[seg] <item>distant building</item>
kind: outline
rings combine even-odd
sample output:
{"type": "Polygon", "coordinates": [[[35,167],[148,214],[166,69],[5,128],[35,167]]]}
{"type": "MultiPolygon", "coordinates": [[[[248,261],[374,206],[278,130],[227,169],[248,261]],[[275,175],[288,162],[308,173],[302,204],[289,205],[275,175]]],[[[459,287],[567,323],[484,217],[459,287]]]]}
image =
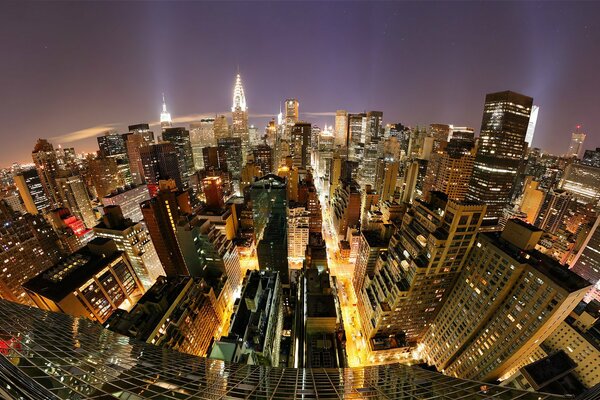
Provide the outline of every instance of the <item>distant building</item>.
{"type": "Polygon", "coordinates": [[[297,99],[286,99],[285,102],[285,122],[284,120],[286,126],[291,127],[298,122],[299,118],[299,103],[297,99]]]}
{"type": "Polygon", "coordinates": [[[586,150],[585,152],[581,163],[585,165],[591,166],[596,168],[600,168],[600,148],[596,148],[595,150],[586,150]]]}
{"type": "Polygon", "coordinates": [[[63,258],[53,266],[29,280],[24,286],[34,303],[41,309],[69,314],[75,316],[79,316],[104,323],[113,312],[121,307],[132,306],[140,295],[144,293],[143,285],[135,273],[125,253],[118,251],[115,244],[112,240],[104,238],[95,238],[86,247],[70,255],[63,258]]]}
{"type": "Polygon", "coordinates": [[[143,218],[142,212],[140,206],[143,202],[150,199],[150,196],[147,185],[143,185],[137,186],[133,185],[119,188],[102,198],[101,201],[104,206],[120,206],[124,218],[128,218],[135,222],[141,221],[143,218]]]}
{"type": "Polygon", "coordinates": [[[189,178],[195,172],[192,148],[190,138],[190,132],[183,128],[178,127],[176,128],[167,128],[163,130],[162,136],[163,140],[173,144],[176,150],[179,168],[183,185],[182,189],[187,189],[189,186],[189,178]]]}
{"type": "Polygon", "coordinates": [[[578,124],[576,131],[571,134],[571,140],[568,151],[565,156],[566,158],[575,157],[581,157],[581,153],[583,152],[583,144],[586,138],[586,134],[580,131],[580,127],[578,124]]]}
{"type": "Polygon", "coordinates": [[[145,146],[139,149],[140,155],[142,162],[144,179],[146,183],[157,186],[161,180],[166,180],[173,179],[180,190],[184,190],[184,178],[180,169],[180,155],[175,146],[169,142],[161,142],[145,146]]]}
{"type": "Polygon", "coordinates": [[[593,203],[597,203],[600,199],[600,168],[590,166],[581,164],[569,164],[565,170],[562,179],[559,184],[559,188],[569,191],[576,197],[579,202],[584,204],[593,203]]]}
{"type": "Polygon", "coordinates": [[[92,208],[91,202],[87,190],[80,176],[73,176],[65,178],[56,178],[55,181],[58,192],[63,200],[64,205],[69,208],[72,214],[74,215],[84,222],[85,226],[89,229],[96,225],[97,221],[95,214],[92,208]]]}
{"type": "Polygon", "coordinates": [[[311,124],[304,122],[296,122],[291,129],[291,136],[290,155],[292,156],[293,166],[305,169],[311,165],[311,124]]]}

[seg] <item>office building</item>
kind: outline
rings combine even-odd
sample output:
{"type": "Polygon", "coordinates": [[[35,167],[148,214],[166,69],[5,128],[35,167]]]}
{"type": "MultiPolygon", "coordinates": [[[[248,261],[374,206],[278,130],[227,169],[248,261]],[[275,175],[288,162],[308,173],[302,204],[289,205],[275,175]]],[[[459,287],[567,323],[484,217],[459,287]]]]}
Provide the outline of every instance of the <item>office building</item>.
{"type": "Polygon", "coordinates": [[[285,121],[284,119],[285,126],[290,128],[294,125],[299,121],[299,103],[297,99],[286,99],[285,102],[285,121]]]}
{"type": "Polygon", "coordinates": [[[124,217],[120,206],[106,206],[104,209],[104,215],[101,222],[93,228],[96,237],[105,238],[113,240],[118,250],[124,252],[127,256],[133,269],[143,285],[145,289],[149,289],[160,275],[166,275],[164,271],[153,243],[147,230],[141,222],[134,222],[124,217]]]}
{"type": "Polygon", "coordinates": [[[265,144],[261,144],[254,147],[252,151],[254,158],[254,163],[260,168],[262,175],[267,175],[273,171],[273,153],[272,149],[269,145],[265,144]]]}
{"type": "Polygon", "coordinates": [[[163,140],[174,145],[177,156],[179,168],[183,183],[183,189],[187,189],[189,186],[189,179],[195,170],[192,148],[190,138],[190,132],[183,128],[167,128],[163,130],[162,136],[163,140]]]}
{"type": "MultiPolygon", "coordinates": [[[[242,139],[235,137],[231,137],[229,138],[221,138],[217,140],[219,151],[224,153],[226,160],[227,171],[230,172],[235,180],[240,180],[241,171],[243,164],[243,146],[242,139]]],[[[212,161],[210,165],[213,165],[212,161]]]]}
{"type": "Polygon", "coordinates": [[[157,186],[161,180],[167,180],[171,179],[175,181],[177,186],[180,190],[184,189],[183,177],[179,165],[179,154],[173,144],[169,142],[160,142],[158,143],[144,146],[139,149],[143,167],[144,182],[149,185],[157,186]]]}
{"type": "Polygon", "coordinates": [[[220,177],[207,177],[202,180],[202,186],[205,199],[206,203],[206,207],[210,209],[221,210],[224,206],[224,201],[223,186],[222,181],[220,177]]]}
{"type": "Polygon", "coordinates": [[[192,149],[194,164],[194,170],[196,170],[204,168],[202,148],[207,147],[216,146],[216,141],[214,129],[215,118],[204,118],[195,123],[190,123],[190,141],[192,149]]]}
{"type": "Polygon", "coordinates": [[[178,191],[174,181],[161,181],[161,186],[156,196],[140,204],[143,217],[149,233],[165,272],[167,276],[184,275],[191,275],[187,267],[179,246],[176,235],[177,227],[177,222],[180,216],[191,213],[188,192],[184,192],[178,191]]]}
{"type": "Polygon", "coordinates": [[[582,159],[581,163],[585,165],[591,166],[596,168],[600,168],[600,148],[596,148],[595,150],[586,150],[582,159]]]}
{"type": "Polygon", "coordinates": [[[524,189],[519,208],[521,212],[525,213],[527,223],[534,224],[547,195],[545,191],[541,190],[538,181],[533,180],[531,176],[528,176],[525,181],[524,185],[524,189]]]}
{"type": "Polygon", "coordinates": [[[99,148],[99,156],[104,157],[115,157],[122,158],[126,157],[127,152],[124,138],[121,134],[114,132],[108,131],[102,136],[97,137],[97,140],[99,148]]]}
{"type": "Polygon", "coordinates": [[[144,166],[141,158],[140,149],[143,147],[153,144],[155,140],[153,132],[149,130],[149,124],[137,124],[128,127],[129,132],[123,135],[132,179],[133,183],[137,185],[144,183],[144,166]]]}
{"type": "Polygon", "coordinates": [[[36,144],[32,153],[32,158],[36,168],[40,181],[51,206],[56,207],[62,205],[62,200],[55,180],[60,176],[60,170],[57,155],[51,143],[44,139],[38,139],[36,144]]]}
{"type": "Polygon", "coordinates": [[[571,140],[568,151],[565,156],[567,158],[575,157],[577,158],[581,157],[582,153],[584,149],[583,146],[586,136],[587,135],[580,130],[581,127],[579,125],[576,127],[576,131],[571,134],[571,140]]]}
{"type": "Polygon", "coordinates": [[[600,168],[579,164],[569,164],[566,168],[558,188],[566,190],[572,193],[578,202],[585,204],[596,204],[600,199],[600,168]]]}
{"type": "Polygon", "coordinates": [[[87,190],[87,189],[82,180],[79,176],[70,176],[72,177],[60,178],[56,178],[55,180],[58,192],[63,200],[63,204],[70,210],[72,214],[84,222],[85,226],[89,229],[96,225],[97,219],[93,210],[87,190]]]}
{"type": "Polygon", "coordinates": [[[163,276],[142,296],[130,312],[122,310],[113,313],[103,326],[114,332],[157,346],[165,347],[184,353],[200,356],[206,356],[221,321],[217,308],[215,292],[203,279],[186,276],[167,277],[163,276]]]}
{"type": "Polygon", "coordinates": [[[334,131],[335,139],[335,145],[339,145],[344,146],[346,145],[346,138],[348,127],[348,112],[345,110],[337,110],[335,118],[335,127],[334,131]]]}
{"type": "Polygon", "coordinates": [[[548,257],[534,250],[542,234],[541,230],[515,218],[508,221],[502,233],[483,233],[479,235],[456,284],[425,337],[424,344],[426,360],[448,375],[486,381],[505,379],[514,374],[522,364],[579,303],[591,285],[586,281],[548,257]]]}
{"type": "Polygon", "coordinates": [[[361,206],[361,193],[359,185],[354,181],[342,180],[336,189],[331,200],[330,210],[335,230],[340,237],[344,237],[348,229],[358,226],[360,222],[361,206]]]}
{"type": "Polygon", "coordinates": [[[598,288],[600,287],[600,217],[598,217],[587,234],[576,256],[572,262],[570,269],[577,274],[598,288]]]}
{"type": "Polygon", "coordinates": [[[399,162],[380,158],[377,160],[376,173],[374,183],[374,189],[379,195],[380,201],[383,202],[389,200],[393,195],[396,189],[396,185],[399,171],[399,162]]]}
{"type": "Polygon", "coordinates": [[[388,252],[377,260],[374,270],[361,278],[361,271],[355,271],[355,284],[363,332],[370,341],[369,346],[374,350],[384,350],[405,352],[404,348],[413,348],[422,340],[428,327],[440,310],[465,263],[466,255],[473,245],[485,211],[485,205],[450,200],[442,192],[432,192],[430,203],[417,199],[404,215],[401,225],[392,236],[388,246],[388,252]],[[391,342],[385,338],[395,338],[391,342]]]}
{"type": "Polygon", "coordinates": [[[311,165],[311,123],[297,122],[291,127],[291,136],[290,155],[292,156],[293,166],[305,169],[311,165]]]}
{"type": "Polygon", "coordinates": [[[550,189],[546,194],[540,208],[535,222],[535,226],[547,232],[554,234],[560,229],[566,228],[566,222],[565,218],[569,216],[569,212],[575,202],[573,195],[569,192],[558,189],[550,189]]]}
{"type": "Polygon", "coordinates": [[[288,250],[288,258],[293,262],[299,262],[304,260],[307,245],[309,240],[310,220],[310,213],[303,207],[290,207],[288,210],[287,224],[288,250]]]}
{"type": "Polygon", "coordinates": [[[225,115],[217,115],[213,124],[214,134],[216,140],[223,138],[230,137],[230,128],[228,120],[225,115]]]}
{"type": "MultiPolygon", "coordinates": [[[[117,158],[111,157],[99,157],[88,161],[88,176],[94,189],[98,198],[102,198],[117,189],[126,185],[127,183],[127,177],[122,174],[120,170],[120,166],[123,161],[117,158]]],[[[127,173],[129,171],[128,163],[126,164],[127,173]]]]}
{"type": "Polygon", "coordinates": [[[85,247],[61,259],[60,261],[31,279],[23,285],[29,295],[38,308],[45,310],[65,313],[78,317],[84,317],[103,324],[113,312],[119,308],[130,308],[144,292],[142,284],[133,269],[127,257],[124,253],[117,250],[116,245],[112,240],[105,238],[95,238],[85,247]]]}
{"type": "Polygon", "coordinates": [[[58,236],[60,246],[62,251],[68,254],[72,253],[83,247],[95,237],[92,229],[87,228],[82,220],[75,216],[66,208],[57,208],[45,214],[45,216],[58,236]]]}
{"type": "Polygon", "coordinates": [[[101,200],[103,206],[120,206],[124,218],[130,219],[134,222],[138,222],[143,219],[142,210],[141,212],[140,204],[150,199],[150,194],[146,185],[134,186],[136,185],[130,185],[118,189],[103,197],[101,200]]]}
{"type": "Polygon", "coordinates": [[[19,174],[14,176],[14,182],[25,207],[26,211],[32,214],[37,214],[50,208],[51,204],[41,182],[40,178],[36,169],[30,169],[24,171],[19,174]]]}
{"type": "Polygon", "coordinates": [[[511,201],[515,179],[526,150],[525,138],[530,116],[533,99],[517,93],[506,91],[486,95],[481,129],[476,156],[474,161],[473,172],[466,198],[468,200],[481,202],[487,205],[487,210],[484,222],[484,228],[491,230],[497,229],[502,210],[511,201]]]}
{"type": "Polygon", "coordinates": [[[58,259],[60,254],[57,248],[58,237],[41,215],[20,215],[14,212],[4,201],[0,200],[0,298],[25,304],[31,305],[32,303],[21,286],[30,279],[54,264],[58,259]]]}

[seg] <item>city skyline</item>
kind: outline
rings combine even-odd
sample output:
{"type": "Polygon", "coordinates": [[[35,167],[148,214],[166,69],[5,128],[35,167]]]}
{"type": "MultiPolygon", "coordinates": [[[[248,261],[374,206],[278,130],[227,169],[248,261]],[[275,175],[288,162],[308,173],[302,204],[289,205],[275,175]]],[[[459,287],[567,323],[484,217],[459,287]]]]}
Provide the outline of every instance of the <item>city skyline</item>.
{"type": "Polygon", "coordinates": [[[94,150],[95,137],[110,129],[124,130],[129,123],[158,122],[163,91],[175,125],[182,125],[203,115],[227,114],[237,68],[243,76],[251,124],[263,129],[270,117],[276,116],[281,101],[292,96],[300,100],[300,117],[321,126],[333,124],[335,110],[383,110],[385,123],[399,122],[413,126],[446,123],[473,127],[479,132],[483,94],[507,88],[533,97],[540,113],[533,145],[555,154],[564,154],[576,124],[588,134],[585,149],[600,147],[600,136],[592,134],[597,123],[593,105],[597,103],[598,83],[592,76],[597,61],[598,23],[590,19],[598,5],[582,4],[567,8],[560,4],[453,4],[452,8],[439,3],[425,8],[413,3],[391,4],[335,4],[251,5],[228,3],[216,9],[214,4],[121,4],[111,7],[95,4],[61,5],[8,4],[5,17],[16,16],[3,24],[3,30],[29,26],[28,34],[3,43],[8,53],[18,54],[0,67],[8,102],[0,111],[7,138],[15,134],[24,139],[0,151],[2,166],[29,160],[30,143],[39,137],[86,152],[94,150]],[[461,16],[469,21],[469,28],[459,27],[453,21],[461,16]],[[255,20],[258,25],[270,23],[271,29],[265,31],[253,29],[255,20]],[[266,63],[260,60],[273,54],[280,62],[266,63]],[[361,18],[370,20],[369,29],[359,29],[361,18]],[[293,51],[288,51],[286,39],[294,43],[293,51]],[[72,142],[68,138],[87,136],[84,140],[72,142]],[[212,21],[207,15],[223,15],[212,21]]]}

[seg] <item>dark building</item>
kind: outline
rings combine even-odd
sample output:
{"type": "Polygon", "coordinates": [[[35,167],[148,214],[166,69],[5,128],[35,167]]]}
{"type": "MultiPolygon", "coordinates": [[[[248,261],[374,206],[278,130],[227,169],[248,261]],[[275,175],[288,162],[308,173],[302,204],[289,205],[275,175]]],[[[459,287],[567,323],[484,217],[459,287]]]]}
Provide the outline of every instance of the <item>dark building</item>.
{"type": "Polygon", "coordinates": [[[310,150],[311,148],[311,124],[304,122],[296,122],[291,130],[291,135],[290,154],[293,160],[293,166],[303,168],[310,166],[311,156],[310,150]]]}
{"type": "Polygon", "coordinates": [[[202,149],[204,166],[205,170],[228,171],[227,158],[226,152],[224,147],[205,147],[202,149]]]}
{"type": "Polygon", "coordinates": [[[179,166],[179,155],[174,145],[168,142],[159,143],[141,147],[139,150],[143,167],[143,173],[147,184],[158,185],[159,181],[171,179],[175,180],[178,188],[182,189],[184,188],[182,176],[179,166]]]}
{"type": "Polygon", "coordinates": [[[257,146],[253,149],[254,161],[255,164],[258,165],[263,175],[265,175],[272,172],[273,166],[273,159],[272,148],[268,145],[262,144],[257,146]]]}
{"type": "Polygon", "coordinates": [[[486,96],[480,136],[471,179],[466,199],[481,202],[487,205],[487,211],[482,228],[494,230],[498,227],[499,219],[502,214],[502,209],[510,202],[516,177],[527,147],[525,140],[533,99],[530,97],[509,91],[487,94],[486,96]]]}
{"type": "Polygon", "coordinates": [[[149,232],[160,260],[167,276],[184,275],[190,275],[182,254],[180,250],[176,235],[176,225],[179,217],[185,213],[190,213],[189,198],[188,192],[181,192],[171,185],[163,184],[156,196],[149,200],[143,202],[140,206],[149,232]]]}
{"type": "Polygon", "coordinates": [[[168,128],[163,131],[162,136],[163,140],[173,144],[177,153],[180,173],[181,173],[184,186],[184,189],[188,188],[189,184],[189,177],[193,174],[194,170],[193,154],[191,144],[189,131],[180,127],[173,128],[168,128]]]}
{"type": "Polygon", "coordinates": [[[122,134],[108,132],[103,136],[97,137],[97,141],[99,146],[99,155],[103,157],[126,157],[126,150],[125,139],[122,134]]]}
{"type": "Polygon", "coordinates": [[[242,139],[238,137],[230,137],[226,138],[222,138],[218,139],[218,147],[223,149],[225,153],[227,162],[227,166],[229,171],[232,175],[234,179],[239,179],[241,174],[242,164],[242,139]]]}

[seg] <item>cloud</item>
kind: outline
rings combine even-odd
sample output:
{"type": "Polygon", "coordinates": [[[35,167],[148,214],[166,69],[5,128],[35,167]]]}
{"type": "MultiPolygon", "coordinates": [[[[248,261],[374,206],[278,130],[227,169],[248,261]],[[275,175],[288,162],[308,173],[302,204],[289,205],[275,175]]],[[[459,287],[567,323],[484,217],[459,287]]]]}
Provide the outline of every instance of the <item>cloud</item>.
{"type": "Polygon", "coordinates": [[[334,117],[336,116],[336,112],[301,112],[300,114],[311,117],[325,117],[323,116],[330,117],[334,117]]]}
{"type": "Polygon", "coordinates": [[[113,123],[109,124],[105,124],[92,127],[68,133],[52,137],[49,139],[61,144],[65,143],[69,143],[89,138],[98,136],[102,134],[107,131],[113,130],[120,124],[113,123]]]}

